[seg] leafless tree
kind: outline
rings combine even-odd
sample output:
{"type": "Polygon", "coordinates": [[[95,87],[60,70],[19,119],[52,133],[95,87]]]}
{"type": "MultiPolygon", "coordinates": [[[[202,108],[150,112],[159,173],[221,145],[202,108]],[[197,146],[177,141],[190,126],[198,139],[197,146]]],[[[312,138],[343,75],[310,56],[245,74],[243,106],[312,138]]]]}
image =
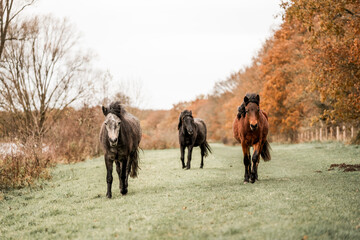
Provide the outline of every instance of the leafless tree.
{"type": "Polygon", "coordinates": [[[20,24],[13,31],[20,32],[25,36],[23,39],[15,41],[9,41],[5,46],[3,54],[3,60],[0,67],[0,110],[12,113],[12,123],[24,140],[31,136],[40,141],[44,135],[58,118],[65,108],[78,99],[84,96],[90,84],[89,77],[91,66],[89,65],[91,58],[89,54],[85,54],[79,50],[79,38],[77,33],[71,26],[67,20],[59,20],[47,15],[46,17],[36,17],[20,24]]]}
{"type": "Polygon", "coordinates": [[[146,106],[146,100],[147,100],[143,90],[143,82],[139,79],[131,79],[133,80],[121,81],[118,84],[118,93],[116,94],[121,94],[127,98],[128,99],[127,104],[131,106],[136,108],[140,108],[144,107],[145,104],[146,106]]]}
{"type": "Polygon", "coordinates": [[[0,0],[0,35],[1,33],[0,40],[0,60],[7,40],[12,40],[12,38],[7,38],[8,32],[10,28],[10,25],[19,14],[21,12],[27,7],[31,5],[36,1],[34,0],[22,0],[24,1],[16,0],[17,1],[11,0],[0,0]]]}

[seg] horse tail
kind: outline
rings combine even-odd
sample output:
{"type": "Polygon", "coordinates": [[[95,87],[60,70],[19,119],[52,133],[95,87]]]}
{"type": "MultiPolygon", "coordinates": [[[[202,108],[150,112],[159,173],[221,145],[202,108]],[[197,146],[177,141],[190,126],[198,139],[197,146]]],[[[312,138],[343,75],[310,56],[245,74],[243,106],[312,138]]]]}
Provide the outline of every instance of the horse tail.
{"type": "Polygon", "coordinates": [[[261,153],[261,156],[264,161],[269,161],[271,160],[271,156],[270,153],[271,147],[267,140],[266,140],[263,145],[261,153]]]}
{"type": "Polygon", "coordinates": [[[138,170],[140,169],[139,164],[139,148],[137,148],[130,156],[130,162],[131,160],[130,166],[131,164],[131,170],[130,175],[132,178],[136,178],[138,174],[138,170]]]}
{"type": "Polygon", "coordinates": [[[212,153],[212,150],[210,146],[206,140],[205,143],[203,145],[202,150],[204,154],[204,157],[207,157],[209,153],[212,153]]]}

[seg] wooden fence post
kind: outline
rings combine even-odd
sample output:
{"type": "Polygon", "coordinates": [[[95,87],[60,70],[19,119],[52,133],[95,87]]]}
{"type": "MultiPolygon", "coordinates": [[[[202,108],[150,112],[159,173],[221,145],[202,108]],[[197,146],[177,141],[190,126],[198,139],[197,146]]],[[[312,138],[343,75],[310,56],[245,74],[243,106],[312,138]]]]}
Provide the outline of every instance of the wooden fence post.
{"type": "Polygon", "coordinates": [[[306,133],[306,141],[309,141],[310,137],[310,134],[308,130],[306,133]]]}
{"type": "Polygon", "coordinates": [[[333,140],[333,127],[330,127],[330,140],[333,140]]]}
{"type": "Polygon", "coordinates": [[[327,142],[328,140],[328,128],[326,126],[325,131],[325,136],[327,142]]]}
{"type": "Polygon", "coordinates": [[[351,130],[351,139],[353,139],[354,135],[354,129],[352,125],[351,130]]]}
{"type": "Polygon", "coordinates": [[[339,140],[340,136],[339,127],[338,125],[336,128],[336,140],[339,141],[340,139],[339,140]]]}
{"type": "Polygon", "coordinates": [[[322,128],[320,128],[319,131],[319,139],[321,143],[322,141],[322,128]]]}
{"type": "Polygon", "coordinates": [[[347,127],[343,126],[343,141],[346,141],[346,128],[347,127]]]}

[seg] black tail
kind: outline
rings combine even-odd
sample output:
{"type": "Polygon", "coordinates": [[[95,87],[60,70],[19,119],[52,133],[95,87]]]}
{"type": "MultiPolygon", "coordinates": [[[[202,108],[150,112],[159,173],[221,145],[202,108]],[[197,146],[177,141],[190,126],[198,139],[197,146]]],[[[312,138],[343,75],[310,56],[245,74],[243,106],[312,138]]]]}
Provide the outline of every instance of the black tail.
{"type": "Polygon", "coordinates": [[[262,159],[265,161],[269,161],[271,160],[271,156],[270,153],[271,147],[268,142],[269,141],[265,141],[262,148],[261,155],[262,159]]]}
{"type": "Polygon", "coordinates": [[[139,164],[139,148],[137,148],[136,151],[133,152],[130,156],[131,160],[130,158],[131,164],[130,162],[131,166],[131,170],[130,175],[132,178],[136,178],[138,174],[138,170],[140,169],[139,164]]]}
{"type": "Polygon", "coordinates": [[[212,150],[210,146],[206,140],[202,147],[202,150],[204,154],[204,157],[207,157],[209,153],[212,153],[212,150]]]}

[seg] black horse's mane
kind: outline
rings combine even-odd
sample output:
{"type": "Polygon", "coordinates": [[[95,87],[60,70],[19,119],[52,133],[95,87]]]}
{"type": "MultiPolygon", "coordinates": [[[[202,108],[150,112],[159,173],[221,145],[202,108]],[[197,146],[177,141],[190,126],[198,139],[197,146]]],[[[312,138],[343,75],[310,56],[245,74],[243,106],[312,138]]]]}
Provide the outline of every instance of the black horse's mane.
{"type": "Polygon", "coordinates": [[[186,110],[185,110],[182,112],[181,113],[180,117],[183,118],[186,116],[189,116],[193,118],[192,113],[192,111],[186,110]]]}
{"type": "Polygon", "coordinates": [[[247,93],[246,96],[248,100],[248,101],[245,102],[245,106],[247,106],[249,102],[256,103],[259,107],[260,102],[260,98],[259,98],[258,94],[254,93],[247,93]]]}
{"type": "Polygon", "coordinates": [[[245,116],[246,113],[245,108],[248,104],[252,102],[253,103],[257,104],[259,107],[260,102],[260,98],[258,94],[254,93],[247,93],[244,99],[244,102],[238,108],[237,118],[240,119],[240,118],[245,116]]]}
{"type": "Polygon", "coordinates": [[[120,101],[115,101],[110,104],[108,110],[109,108],[109,113],[111,113],[115,115],[120,118],[122,118],[122,116],[126,111],[122,105],[121,105],[120,101]]]}
{"type": "Polygon", "coordinates": [[[192,118],[193,118],[192,113],[192,112],[193,111],[185,110],[180,114],[179,119],[178,129],[179,131],[182,124],[182,121],[184,117],[188,116],[192,118]]]}

